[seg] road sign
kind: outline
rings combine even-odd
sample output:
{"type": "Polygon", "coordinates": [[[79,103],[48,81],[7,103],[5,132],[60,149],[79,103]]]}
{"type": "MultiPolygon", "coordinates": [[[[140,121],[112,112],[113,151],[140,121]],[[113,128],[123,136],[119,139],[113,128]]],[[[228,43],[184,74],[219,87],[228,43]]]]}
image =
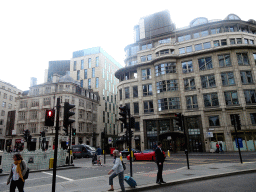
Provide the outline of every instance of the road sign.
{"type": "Polygon", "coordinates": [[[208,138],[209,137],[213,137],[213,132],[206,132],[208,138]]]}
{"type": "MultiPolygon", "coordinates": [[[[243,148],[243,142],[242,138],[238,138],[239,146],[241,148],[243,148]]],[[[238,147],[237,138],[235,138],[236,146],[237,149],[238,147]]]]}
{"type": "Polygon", "coordinates": [[[108,137],[108,144],[112,144],[113,139],[111,138],[113,137],[108,137]]]}

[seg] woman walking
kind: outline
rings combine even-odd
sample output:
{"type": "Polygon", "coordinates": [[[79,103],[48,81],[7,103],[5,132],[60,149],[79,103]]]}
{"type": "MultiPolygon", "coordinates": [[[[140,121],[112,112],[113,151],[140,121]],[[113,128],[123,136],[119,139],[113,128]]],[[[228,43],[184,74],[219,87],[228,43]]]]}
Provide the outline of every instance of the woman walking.
{"type": "Polygon", "coordinates": [[[12,165],[11,171],[8,178],[7,182],[7,186],[11,181],[10,190],[10,192],[15,192],[16,187],[18,188],[19,192],[23,192],[24,190],[24,186],[25,180],[24,182],[23,176],[25,175],[27,168],[27,166],[20,154],[14,154],[13,157],[14,163],[12,165]]]}
{"type": "Polygon", "coordinates": [[[114,150],[113,152],[114,160],[114,165],[112,169],[110,170],[108,174],[110,175],[109,180],[109,185],[111,185],[111,188],[107,191],[114,191],[113,184],[113,180],[118,174],[119,179],[119,183],[121,188],[123,192],[125,192],[124,181],[124,171],[122,163],[119,156],[119,152],[118,150],[114,150]]]}

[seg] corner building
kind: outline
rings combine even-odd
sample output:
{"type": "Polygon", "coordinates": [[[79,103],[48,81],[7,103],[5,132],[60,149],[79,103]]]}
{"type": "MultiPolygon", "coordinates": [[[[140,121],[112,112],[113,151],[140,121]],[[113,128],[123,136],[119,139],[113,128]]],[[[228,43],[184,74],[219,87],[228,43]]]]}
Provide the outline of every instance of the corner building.
{"type": "MultiPolygon", "coordinates": [[[[184,151],[185,140],[183,128],[177,126],[174,115],[181,112],[184,116],[184,126],[190,152],[208,152],[216,147],[216,142],[223,144],[224,151],[237,151],[234,126],[236,118],[238,135],[242,142],[241,151],[255,151],[256,143],[256,96],[255,92],[256,72],[256,20],[243,21],[237,15],[231,14],[222,20],[209,20],[203,17],[193,19],[188,27],[177,29],[172,22],[168,11],[163,11],[140,19],[139,24],[134,27],[136,42],[125,47],[126,54],[125,67],[117,71],[114,75],[121,81],[118,85],[118,101],[120,105],[129,105],[132,116],[136,119],[133,142],[133,147],[141,150],[150,148],[159,140],[163,142],[163,149],[168,150],[171,146],[174,151],[184,151]]],[[[120,126],[121,135],[125,130],[120,126]]]]}

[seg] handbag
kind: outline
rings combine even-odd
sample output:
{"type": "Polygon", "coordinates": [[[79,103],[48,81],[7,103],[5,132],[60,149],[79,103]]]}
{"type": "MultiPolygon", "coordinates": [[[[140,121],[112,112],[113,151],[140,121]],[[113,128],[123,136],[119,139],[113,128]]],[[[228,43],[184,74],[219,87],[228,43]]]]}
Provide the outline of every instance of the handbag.
{"type": "Polygon", "coordinates": [[[126,170],[126,166],[124,162],[122,161],[121,160],[123,168],[125,170],[126,170]]]}

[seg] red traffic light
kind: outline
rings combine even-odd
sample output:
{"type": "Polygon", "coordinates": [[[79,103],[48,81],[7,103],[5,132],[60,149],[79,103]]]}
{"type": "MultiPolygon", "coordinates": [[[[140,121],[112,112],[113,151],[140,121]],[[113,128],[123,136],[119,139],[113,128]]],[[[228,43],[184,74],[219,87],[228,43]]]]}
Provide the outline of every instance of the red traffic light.
{"type": "Polygon", "coordinates": [[[53,114],[51,110],[47,112],[49,113],[47,114],[49,118],[50,117],[53,115],[51,114],[53,114]]]}
{"type": "Polygon", "coordinates": [[[54,126],[55,111],[56,110],[51,109],[53,110],[46,110],[45,121],[45,126],[54,126]]]}

